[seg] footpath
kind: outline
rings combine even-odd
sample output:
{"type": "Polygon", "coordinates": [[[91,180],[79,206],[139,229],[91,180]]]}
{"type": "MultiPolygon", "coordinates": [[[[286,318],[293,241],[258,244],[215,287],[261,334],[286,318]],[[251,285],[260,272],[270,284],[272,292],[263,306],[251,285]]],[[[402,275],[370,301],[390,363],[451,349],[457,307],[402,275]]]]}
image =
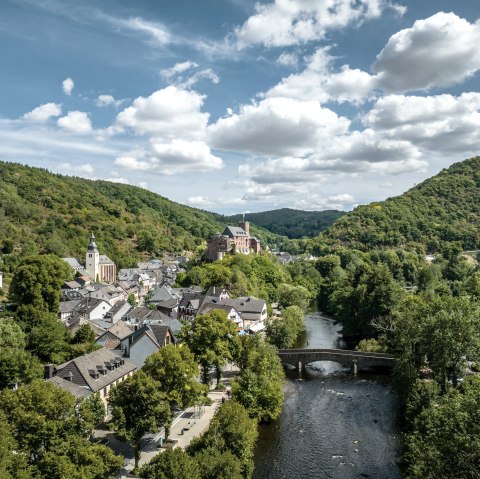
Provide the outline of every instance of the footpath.
{"type": "MultiPolygon", "coordinates": [[[[222,403],[229,398],[230,382],[230,378],[237,374],[237,368],[231,366],[229,371],[225,371],[221,382],[226,386],[226,390],[210,390],[207,396],[211,399],[211,404],[207,406],[191,407],[180,413],[173,421],[169,437],[169,441],[175,441],[169,447],[179,447],[185,449],[191,442],[195,438],[199,436],[208,429],[210,423],[215,413],[222,403]]],[[[134,467],[133,449],[128,445],[116,439],[113,433],[105,429],[105,430],[96,430],[95,437],[102,442],[107,443],[115,452],[124,455],[124,464],[122,468],[116,476],[116,479],[132,478],[137,476],[129,475],[134,467]]],[[[165,450],[162,446],[164,432],[163,430],[155,435],[149,435],[144,438],[139,462],[140,466],[149,462],[158,454],[165,450]]]]}

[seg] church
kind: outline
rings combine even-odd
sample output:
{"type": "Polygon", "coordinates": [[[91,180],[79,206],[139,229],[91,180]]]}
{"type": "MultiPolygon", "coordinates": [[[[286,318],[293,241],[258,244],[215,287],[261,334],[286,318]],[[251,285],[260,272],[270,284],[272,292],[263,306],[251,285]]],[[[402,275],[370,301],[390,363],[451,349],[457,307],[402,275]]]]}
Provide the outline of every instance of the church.
{"type": "Polygon", "coordinates": [[[116,266],[114,262],[108,258],[108,256],[100,254],[96,244],[94,234],[92,233],[85,257],[85,266],[82,266],[76,258],[63,258],[74,270],[77,273],[89,276],[92,282],[107,283],[113,283],[116,279],[116,266]]]}

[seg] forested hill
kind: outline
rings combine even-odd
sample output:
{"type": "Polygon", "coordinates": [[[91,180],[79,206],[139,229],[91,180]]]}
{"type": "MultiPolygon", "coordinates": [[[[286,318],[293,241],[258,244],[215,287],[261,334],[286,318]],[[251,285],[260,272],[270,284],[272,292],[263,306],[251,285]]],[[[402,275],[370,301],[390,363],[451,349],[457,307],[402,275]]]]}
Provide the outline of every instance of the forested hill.
{"type": "MultiPolygon", "coordinates": [[[[74,256],[82,258],[91,232],[95,233],[100,250],[111,257],[121,267],[132,265],[141,257],[151,257],[162,251],[172,252],[193,249],[218,230],[223,231],[225,224],[222,216],[175,203],[159,195],[138,187],[104,181],[96,181],[53,174],[46,170],[0,161],[0,252],[7,253],[26,249],[31,253],[52,253],[62,256],[74,256]]],[[[254,233],[262,239],[275,240],[274,234],[254,228],[254,233]]]]}
{"type": "Polygon", "coordinates": [[[425,245],[427,250],[431,252],[444,248],[445,243],[459,241],[465,250],[480,248],[480,157],[475,157],[455,164],[415,187],[400,196],[358,207],[341,218],[315,240],[321,243],[327,239],[360,249],[371,249],[381,247],[413,247],[425,245]]]}
{"type": "MultiPolygon", "coordinates": [[[[293,239],[305,237],[314,237],[326,229],[345,213],[341,211],[334,210],[316,211],[305,211],[287,208],[256,213],[248,213],[245,217],[245,219],[274,233],[293,239]]],[[[226,221],[237,222],[242,219],[242,215],[226,216],[226,221]]]]}

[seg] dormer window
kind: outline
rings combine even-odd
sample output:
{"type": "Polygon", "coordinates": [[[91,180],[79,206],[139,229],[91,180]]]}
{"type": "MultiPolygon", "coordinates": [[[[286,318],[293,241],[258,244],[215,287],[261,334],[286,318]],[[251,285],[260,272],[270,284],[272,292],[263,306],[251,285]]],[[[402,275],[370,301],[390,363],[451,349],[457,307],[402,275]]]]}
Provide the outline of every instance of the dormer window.
{"type": "Polygon", "coordinates": [[[64,377],[64,379],[71,382],[72,380],[73,382],[73,374],[70,370],[64,377]]]}
{"type": "Polygon", "coordinates": [[[106,375],[107,373],[107,368],[103,365],[99,365],[98,367],[97,365],[97,370],[101,373],[99,374],[106,375]]]}
{"type": "Polygon", "coordinates": [[[89,373],[92,378],[96,380],[100,379],[99,378],[99,372],[96,370],[89,370],[89,373]]]}

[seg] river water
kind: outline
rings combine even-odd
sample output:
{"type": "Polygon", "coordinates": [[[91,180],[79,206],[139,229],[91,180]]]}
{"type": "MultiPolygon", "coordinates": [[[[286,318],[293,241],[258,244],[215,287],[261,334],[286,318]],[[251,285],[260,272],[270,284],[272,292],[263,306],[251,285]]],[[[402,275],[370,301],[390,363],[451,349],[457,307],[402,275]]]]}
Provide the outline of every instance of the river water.
{"type": "MultiPolygon", "coordinates": [[[[255,466],[254,479],[349,479],[354,478],[401,479],[397,462],[400,456],[400,434],[396,419],[397,403],[390,384],[390,378],[386,376],[366,375],[353,376],[338,364],[330,362],[319,362],[311,364],[299,380],[299,371],[288,371],[285,383],[285,399],[282,413],[278,420],[261,428],[255,455],[255,466]]],[[[340,326],[319,312],[313,311],[305,317],[306,331],[296,347],[315,348],[344,348],[340,332],[340,326]]]]}

